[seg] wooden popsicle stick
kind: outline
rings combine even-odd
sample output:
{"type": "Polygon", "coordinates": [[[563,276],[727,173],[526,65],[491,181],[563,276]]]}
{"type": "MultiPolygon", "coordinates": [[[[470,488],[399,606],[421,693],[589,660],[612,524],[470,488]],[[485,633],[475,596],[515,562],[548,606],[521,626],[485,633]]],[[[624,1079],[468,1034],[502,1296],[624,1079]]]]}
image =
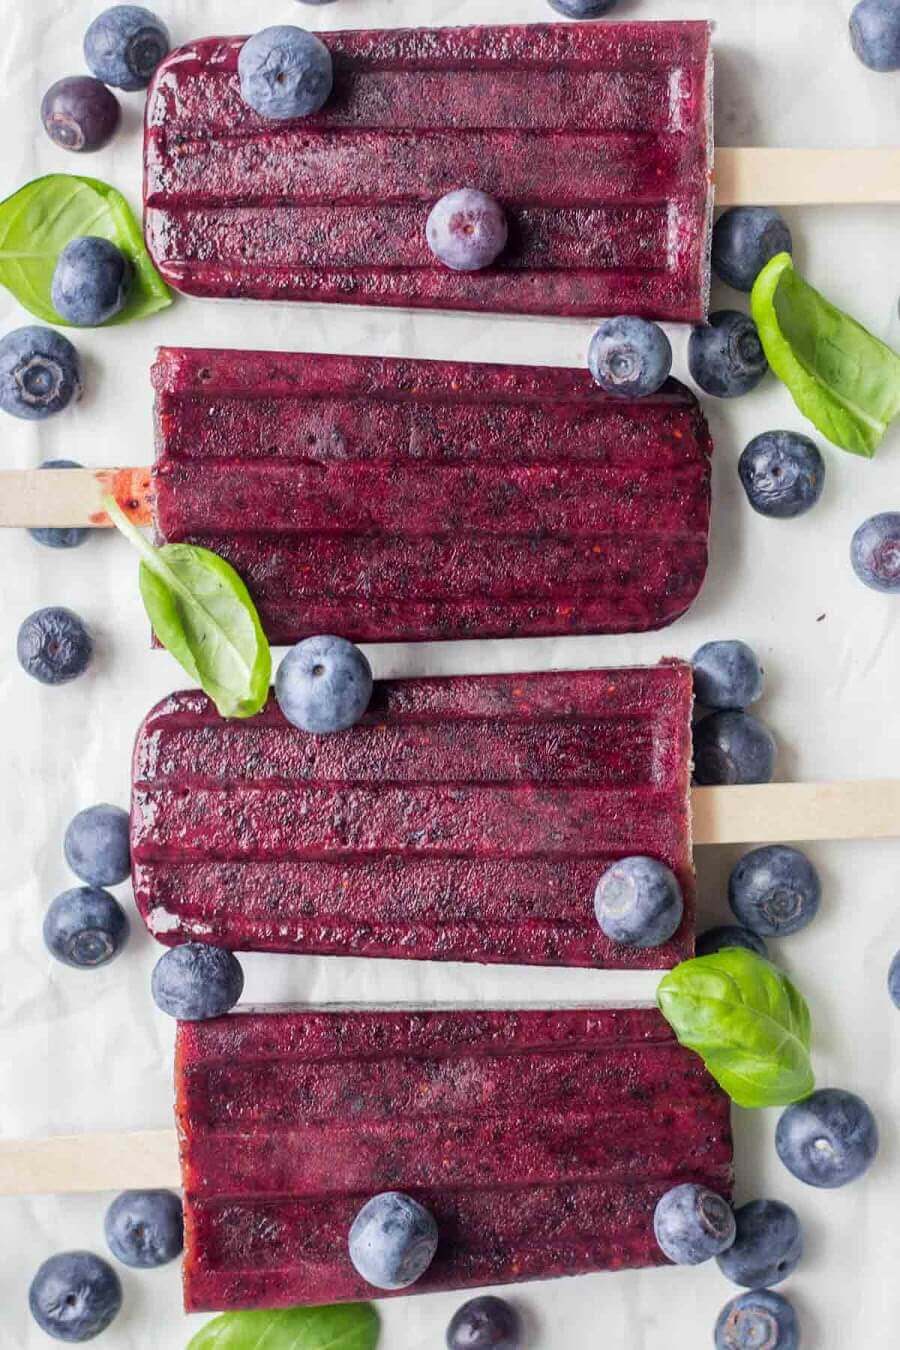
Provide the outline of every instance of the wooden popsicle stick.
{"type": "Polygon", "coordinates": [[[697,844],[812,842],[830,840],[868,840],[900,838],[900,780],[853,780],[829,783],[776,783],[756,786],[696,787],[692,790],[693,840],[697,844]]]}
{"type": "Polygon", "coordinates": [[[24,1140],[0,1140],[0,1195],[11,1196],[92,1192],[136,1188],[181,1187],[177,1139],[174,1129],[115,1133],[93,1133],[24,1140]]]}
{"type": "Polygon", "coordinates": [[[749,205],[871,205],[900,203],[900,148],[895,147],[840,150],[835,149],[717,148],[714,162],[715,196],[716,206],[749,205]]]}
{"type": "Polygon", "coordinates": [[[101,501],[106,494],[112,495],[125,513],[136,525],[144,526],[152,524],[152,492],[151,469],[145,468],[85,469],[8,470],[0,473],[0,527],[108,527],[112,525],[101,501]]]}

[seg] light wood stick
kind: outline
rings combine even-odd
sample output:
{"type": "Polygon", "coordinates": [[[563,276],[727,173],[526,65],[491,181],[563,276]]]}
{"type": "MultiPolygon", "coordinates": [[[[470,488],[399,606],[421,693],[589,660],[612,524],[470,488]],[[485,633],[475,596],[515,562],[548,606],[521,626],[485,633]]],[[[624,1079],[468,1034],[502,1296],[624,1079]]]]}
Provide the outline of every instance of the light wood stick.
{"type": "Polygon", "coordinates": [[[871,205],[900,203],[900,147],[843,150],[740,148],[717,148],[715,154],[715,198],[717,206],[748,205],[871,205]]]}
{"type": "Polygon", "coordinates": [[[693,835],[695,844],[767,843],[836,840],[868,840],[900,838],[900,780],[862,780],[830,783],[779,783],[755,786],[694,788],[692,794],[693,835]]]}
{"type": "Polygon", "coordinates": [[[150,468],[94,469],[7,470],[0,473],[0,527],[108,527],[112,525],[101,501],[106,494],[112,495],[124,512],[139,526],[150,525],[152,516],[152,486],[150,468]]]}
{"type": "Polygon", "coordinates": [[[181,1187],[176,1133],[172,1130],[114,1133],[93,1133],[28,1140],[0,1140],[0,1196],[90,1192],[136,1188],[181,1187]]]}

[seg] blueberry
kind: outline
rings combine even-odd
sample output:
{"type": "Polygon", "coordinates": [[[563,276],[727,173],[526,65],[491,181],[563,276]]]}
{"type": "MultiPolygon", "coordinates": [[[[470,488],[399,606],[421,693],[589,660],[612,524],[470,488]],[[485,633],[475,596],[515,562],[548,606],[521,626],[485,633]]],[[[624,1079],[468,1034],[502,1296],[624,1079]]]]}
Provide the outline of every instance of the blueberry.
{"type": "Polygon", "coordinates": [[[779,937],[789,935],[807,926],[815,917],[820,906],[821,886],[818,873],[806,855],[796,848],[782,845],[760,847],[743,856],[732,870],[729,881],[729,903],[737,919],[747,928],[760,935],[779,937]]]}
{"type": "Polygon", "coordinates": [[[588,358],[589,370],[594,380],[606,393],[629,399],[645,397],[657,391],[669,376],[672,363],[672,350],[668,339],[659,325],[638,317],[623,316],[604,320],[597,329],[590,343],[588,358]]]}
{"type": "Polygon", "coordinates": [[[221,1016],[237,1003],[243,990],[244,980],[242,968],[233,953],[222,948],[196,942],[173,947],[159,959],[152,973],[151,990],[157,1006],[170,1016],[186,1021],[204,1020],[221,1016]]]}
{"type": "Polygon", "coordinates": [[[278,669],[275,682],[276,697],[286,720],[312,734],[325,734],[346,730],[360,720],[369,705],[373,686],[371,668],[363,653],[350,642],[335,636],[316,636],[300,642],[288,652],[278,669]]]}
{"type": "Polygon", "coordinates": [[[117,100],[105,84],[89,76],[73,76],[59,80],[45,93],[41,106],[42,123],[49,137],[58,147],[75,152],[88,153],[100,150],[111,140],[119,125],[121,110],[117,100]]]}
{"type": "Polygon", "coordinates": [[[432,1214],[413,1198],[398,1192],[387,1192],[375,1196],[360,1209],[351,1226],[348,1243],[350,1258],[358,1273],[370,1284],[380,1289],[393,1290],[409,1287],[423,1275],[433,1260],[438,1244],[438,1229],[432,1214]]]}
{"type": "Polygon", "coordinates": [[[751,507],[765,517],[784,519],[802,515],[816,505],[822,495],[825,479],[825,463],[816,445],[809,437],[790,431],[773,431],[760,434],[748,443],[741,455],[738,466],[739,477],[751,507]]]}
{"type": "Polygon", "coordinates": [[[154,72],[169,50],[170,43],[168,30],[162,21],[148,9],[137,5],[119,4],[104,11],[89,25],[84,40],[84,58],[91,73],[104,83],[129,91],[136,91],[147,87],[154,72]]]}
{"type": "Polygon", "coordinates": [[[775,1200],[757,1200],[744,1205],[735,1211],[736,1234],[732,1246],[716,1258],[723,1274],[734,1283],[753,1289],[759,1289],[780,1283],[795,1270],[803,1255],[803,1235],[798,1217],[792,1207],[775,1200]]]}
{"type": "Polygon", "coordinates": [[[51,297],[54,308],[64,321],[79,326],[99,326],[120,313],[126,305],[133,278],[133,269],[129,260],[116,245],[102,237],[87,236],[74,239],[67,244],[58,257],[51,284],[51,297]]]}
{"type": "Polygon", "coordinates": [[[129,876],[131,869],[128,813],[119,807],[103,803],[80,811],[69,824],[64,839],[64,853],[68,865],[78,877],[92,885],[106,886],[119,884],[129,876]]]}
{"type": "Polygon", "coordinates": [[[719,277],[731,287],[744,292],[750,292],[759,273],[772,258],[781,253],[792,253],[792,238],[789,228],[778,212],[771,208],[762,206],[742,206],[733,208],[721,214],[714,227],[712,241],[712,266],[719,277]]]}
{"type": "Polygon", "coordinates": [[[662,1196],[656,1207],[654,1217],[654,1231],[658,1245],[670,1261],[680,1265],[698,1265],[726,1251],[735,1239],[735,1219],[731,1206],[724,1198],[706,1187],[692,1183],[686,1183],[675,1187],[662,1196]]]}
{"type": "Polygon", "coordinates": [[[745,709],[760,699],[764,686],[764,671],[754,651],[744,642],[737,640],[721,640],[706,643],[697,650],[692,658],[694,691],[697,701],[705,707],[714,710],[745,709]]]}
{"type": "Polygon", "coordinates": [[[812,1186],[829,1189],[841,1187],[861,1176],[871,1165],[877,1153],[879,1141],[877,1124],[871,1111],[864,1101],[853,1093],[837,1089],[823,1089],[814,1092],[803,1101],[789,1106],[780,1117],[776,1130],[776,1150],[781,1161],[796,1178],[812,1186]]]}
{"type": "Polygon", "coordinates": [[[242,48],[238,60],[241,94],[245,102],[263,117],[280,120],[308,116],[320,110],[330,95],[333,84],[333,68],[331,54],[326,46],[318,37],[298,27],[282,25],[265,28],[247,40],[242,48]]]}
{"type": "Polygon", "coordinates": [[[850,32],[853,48],[860,60],[870,69],[881,72],[900,71],[900,3],[896,0],[860,0],[853,10],[850,20],[850,32]]]}
{"type": "MultiPolygon", "coordinates": [[[[77,527],[35,527],[27,531],[35,541],[47,547],[58,549],[69,549],[77,547],[84,543],[89,533],[88,529],[77,527]]],[[[70,469],[83,467],[78,463],[67,459],[56,459],[42,462],[38,469],[70,469]]]]}
{"type": "Polygon", "coordinates": [[[48,950],[57,960],[73,968],[90,969],[106,964],[115,958],[124,947],[129,933],[129,923],[124,910],[114,897],[102,889],[84,886],[67,890],[56,897],[48,908],[43,924],[43,940],[48,950]]]}
{"type": "Polygon", "coordinates": [[[708,930],[699,936],[696,943],[696,956],[712,955],[724,949],[738,947],[752,951],[768,960],[768,950],[764,941],[759,935],[744,927],[736,925],[721,925],[708,930]]]}
{"type": "Polygon", "coordinates": [[[433,207],[426,222],[426,239],[431,252],[450,269],[465,272],[479,270],[491,265],[506,247],[508,236],[507,220],[502,206],[492,197],[478,189],[461,188],[445,194],[433,207]]]}
{"type": "Polygon", "coordinates": [[[31,324],[10,332],[0,340],[0,409],[23,420],[42,420],[62,411],[73,401],[78,401],[82,392],[82,369],[77,350],[68,339],[54,330],[31,324]]]}
{"type": "Polygon", "coordinates": [[[549,0],[550,7],[569,18],[584,19],[599,17],[611,11],[619,0],[549,0]]]}
{"type": "Polygon", "coordinates": [[[799,1327],[793,1306],[782,1296],[765,1289],[741,1295],[726,1305],[720,1314],[715,1327],[715,1350],[799,1350],[800,1342],[799,1327]]]}
{"type": "Polygon", "coordinates": [[[767,727],[750,713],[732,710],[714,712],[701,719],[694,728],[694,780],[699,785],[746,784],[769,783],[773,778],[776,753],[775,741],[767,727]]]}
{"type": "Polygon", "coordinates": [[[885,512],[873,516],[864,522],[856,531],[852,540],[850,553],[853,569],[859,579],[869,588],[886,593],[900,594],[900,512],[885,512]]]}
{"type": "Polygon", "coordinates": [[[520,1318],[516,1310],[507,1301],[495,1296],[481,1296],[468,1301],[459,1308],[451,1320],[446,1333],[446,1343],[448,1350],[520,1350],[522,1333],[520,1318]]]}
{"type": "Polygon", "coordinates": [[[900,1009],[900,951],[898,951],[894,957],[889,969],[888,976],[888,988],[891,999],[897,1008],[900,1009]]]}
{"type": "Polygon", "coordinates": [[[54,686],[73,680],[85,671],[91,660],[93,644],[89,631],[78,616],[64,607],[49,607],[33,612],[20,626],[17,641],[17,654],[19,662],[27,674],[44,684],[54,686]]]}
{"type": "Polygon", "coordinates": [[[671,938],[680,926],[683,914],[683,898],[678,880],[667,866],[653,858],[633,855],[614,863],[604,872],[596,888],[594,904],[597,921],[608,938],[621,945],[648,948],[660,946],[671,938]]]}
{"type": "Polygon", "coordinates": [[[123,1263],[134,1268],[155,1268],[174,1260],[183,1249],[183,1220],[181,1200],[172,1191],[160,1189],[126,1191],[117,1196],[107,1210],[104,1223],[105,1238],[114,1256],[123,1263]]]}
{"type": "Polygon", "coordinates": [[[748,315],[732,310],[722,310],[711,314],[707,325],[694,327],[689,340],[688,359],[690,373],[697,384],[704,392],[720,398],[740,397],[755,388],[769,368],[755,324],[748,315]]]}
{"type": "Polygon", "coordinates": [[[41,1330],[55,1339],[71,1343],[85,1342],[99,1335],[114,1321],[122,1306],[122,1288],[116,1272],[106,1260],[88,1251],[69,1251],[52,1256],[40,1266],[31,1283],[29,1291],[29,1305],[31,1313],[41,1330]]]}

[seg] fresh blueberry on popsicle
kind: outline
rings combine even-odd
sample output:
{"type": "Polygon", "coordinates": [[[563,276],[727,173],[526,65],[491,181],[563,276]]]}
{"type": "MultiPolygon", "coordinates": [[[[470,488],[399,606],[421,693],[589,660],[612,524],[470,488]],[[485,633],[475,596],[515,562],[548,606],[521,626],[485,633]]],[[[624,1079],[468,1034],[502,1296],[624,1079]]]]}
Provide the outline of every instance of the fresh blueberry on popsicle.
{"type": "Polygon", "coordinates": [[[672,351],[668,338],[657,324],[635,316],[621,316],[604,320],[596,330],[589,347],[588,366],[595,383],[607,393],[627,399],[637,399],[656,393],[671,373],[672,351]]]}
{"type": "Polygon", "coordinates": [[[696,651],[692,659],[694,691],[698,703],[711,710],[744,709],[761,698],[764,686],[764,671],[754,651],[744,642],[737,640],[717,640],[705,644],[696,651]]]}
{"type": "Polygon", "coordinates": [[[807,436],[789,431],[764,432],[751,440],[742,453],[738,465],[739,477],[750,505],[760,514],[772,518],[791,518],[806,513],[820,500],[825,483],[825,462],[815,443],[807,436]]]}
{"type": "Polygon", "coordinates": [[[716,1257],[723,1274],[734,1283],[753,1289],[759,1289],[780,1283],[795,1270],[803,1255],[803,1234],[798,1216],[791,1207],[777,1200],[763,1199],[745,1204],[735,1211],[735,1240],[729,1249],[716,1257]]]}
{"type": "Polygon", "coordinates": [[[125,1265],[135,1268],[146,1269],[159,1267],[175,1259],[183,1250],[183,1217],[181,1200],[176,1194],[166,1189],[126,1190],[114,1199],[107,1210],[104,1222],[104,1233],[112,1254],[125,1265]]]}
{"type": "Polygon", "coordinates": [[[884,593],[900,594],[900,512],[889,511],[872,516],[857,529],[852,538],[850,554],[852,566],[857,578],[870,588],[884,593]]]}
{"type": "Polygon", "coordinates": [[[89,25],[84,40],[84,54],[86,63],[93,75],[104,83],[128,91],[136,91],[147,87],[154,72],[169,50],[170,45],[169,34],[165,24],[151,11],[141,6],[120,3],[104,11],[89,25]]]}
{"type": "Polygon", "coordinates": [[[781,1295],[764,1289],[738,1296],[722,1309],[715,1328],[715,1350],[799,1350],[800,1344],[799,1326],[793,1306],[781,1295]]]}
{"type": "Polygon", "coordinates": [[[131,868],[128,812],[117,806],[102,803],[80,811],[69,824],[64,839],[64,852],[68,865],[80,879],[92,885],[105,886],[119,884],[129,876],[131,868]]]}
{"type": "Polygon", "coordinates": [[[41,106],[41,119],[48,136],[58,147],[78,153],[91,153],[102,149],[112,138],[119,126],[121,111],[118,101],[104,83],[90,76],[65,77],[53,84],[44,96],[41,106]]]}
{"type": "Polygon", "coordinates": [[[70,1251],[53,1255],[40,1266],[31,1283],[29,1291],[29,1306],[32,1316],[43,1332],[57,1340],[72,1343],[82,1343],[97,1337],[108,1328],[120,1311],[122,1304],[122,1290],[118,1275],[106,1260],[88,1251],[70,1251]]]}
{"type": "Polygon", "coordinates": [[[755,324],[748,315],[732,310],[721,310],[711,314],[707,324],[692,328],[688,346],[688,360],[690,372],[697,385],[706,393],[721,398],[739,397],[748,393],[757,386],[769,368],[755,324]]]}
{"type": "Polygon", "coordinates": [[[66,337],[52,329],[36,325],[29,325],[9,332],[0,341],[0,409],[23,420],[42,420],[61,412],[71,403],[79,399],[83,388],[81,363],[76,348],[66,337]]]}
{"type": "Polygon", "coordinates": [[[751,206],[739,206],[724,212],[714,226],[712,241],[712,265],[719,278],[735,289],[749,293],[759,273],[772,257],[784,252],[792,253],[792,238],[789,228],[778,212],[769,207],[751,206]]]}
{"type": "Polygon", "coordinates": [[[587,19],[599,17],[610,12],[618,2],[618,0],[549,0],[551,8],[567,17],[578,19],[587,19]]]}
{"type": "MultiPolygon", "coordinates": [[[[86,541],[89,532],[86,528],[74,527],[39,527],[29,528],[28,533],[37,542],[46,547],[63,550],[79,547],[86,541]]],[[[66,459],[43,460],[38,469],[72,469],[82,467],[78,462],[66,459]]]]}
{"type": "Polygon", "coordinates": [[[775,1142],[778,1156],[790,1172],[802,1182],[820,1188],[833,1189],[846,1185],[864,1174],[872,1164],[877,1154],[879,1143],[877,1123],[868,1105],[858,1095],[839,1089],[822,1089],[785,1109],[778,1122],[775,1142]]]}
{"type": "Polygon", "coordinates": [[[447,1350],[520,1350],[522,1343],[522,1333],[521,1320],[515,1308],[503,1299],[495,1296],[481,1296],[468,1301],[459,1308],[451,1320],[446,1333],[447,1350]]]}
{"type": "Polygon", "coordinates": [[[508,227],[505,213],[501,205],[487,193],[471,188],[459,188],[440,198],[431,210],[426,223],[426,240],[433,255],[451,270],[465,272],[480,270],[491,265],[507,245],[508,227]]]}
{"type": "Polygon", "coordinates": [[[31,677],[48,686],[57,686],[75,679],[87,669],[93,653],[93,642],[86,625],[75,613],[63,607],[48,607],[34,612],[23,621],[17,637],[17,654],[20,665],[31,677]]]}
{"type": "Polygon", "coordinates": [[[51,297],[54,308],[65,321],[78,326],[99,326],[122,311],[128,300],[133,278],[133,269],[129,260],[115,244],[102,237],[86,236],[71,240],[59,254],[51,284],[51,297]]]}
{"type": "Polygon", "coordinates": [[[683,914],[683,898],[678,880],[668,867],[654,858],[633,855],[615,862],[602,874],[595,893],[595,915],[602,930],[611,940],[621,945],[648,948],[660,946],[672,937],[680,925],[683,914]]]}
{"type": "Polygon", "coordinates": [[[850,32],[853,48],[859,58],[866,66],[875,71],[886,72],[900,70],[900,0],[860,0],[853,10],[850,20],[850,32]]]}
{"type": "Polygon", "coordinates": [[[701,719],[694,728],[694,780],[700,786],[769,783],[774,775],[776,748],[774,738],[766,726],[750,713],[735,710],[716,711],[701,719]]]}
{"type": "Polygon", "coordinates": [[[375,1196],[362,1207],[354,1219],[349,1235],[349,1252],[351,1261],[358,1272],[370,1285],[385,1290],[403,1289],[415,1283],[430,1266],[438,1246],[438,1229],[433,1215],[416,1200],[400,1192],[388,1192],[375,1196]]]}
{"type": "Polygon", "coordinates": [[[155,966],[151,979],[151,992],[158,1007],[170,1016],[186,1021],[205,1020],[223,1015],[238,1002],[243,991],[244,979],[242,968],[233,953],[222,948],[197,942],[177,946],[164,953],[155,966]]]}
{"type": "Polygon", "coordinates": [[[821,884],[817,871],[806,855],[795,848],[783,844],[758,848],[744,855],[733,868],[729,881],[729,903],[736,917],[743,926],[762,936],[782,937],[803,929],[815,918],[821,902],[821,884]]]}
{"type": "Polygon", "coordinates": [[[333,87],[333,67],[331,55],[326,45],[315,35],[301,28],[286,25],[264,28],[246,41],[239,54],[238,69],[242,97],[246,103],[263,117],[279,120],[309,116],[321,109],[330,95],[333,87]]]}
{"type": "Polygon", "coordinates": [[[654,1216],[654,1231],[659,1247],[672,1262],[679,1265],[698,1265],[726,1251],[735,1239],[735,1217],[730,1205],[723,1197],[706,1187],[692,1183],[684,1183],[675,1187],[664,1194],[656,1205],[654,1216]]]}
{"type": "Polygon", "coordinates": [[[699,935],[696,942],[696,953],[697,957],[712,955],[724,949],[738,947],[752,951],[768,960],[768,949],[762,937],[743,926],[728,924],[714,927],[699,935]]]}
{"type": "Polygon", "coordinates": [[[124,909],[109,893],[95,886],[72,888],[57,896],[48,908],[43,924],[43,940],[50,954],[63,964],[80,969],[92,969],[109,963],[121,952],[129,936],[129,924],[124,909]]]}
{"type": "Polygon", "coordinates": [[[276,697],[286,720],[312,734],[329,734],[348,729],[360,720],[369,705],[373,687],[372,672],[366,657],[355,645],[340,637],[325,635],[304,639],[290,650],[281,663],[275,681],[276,697]]]}

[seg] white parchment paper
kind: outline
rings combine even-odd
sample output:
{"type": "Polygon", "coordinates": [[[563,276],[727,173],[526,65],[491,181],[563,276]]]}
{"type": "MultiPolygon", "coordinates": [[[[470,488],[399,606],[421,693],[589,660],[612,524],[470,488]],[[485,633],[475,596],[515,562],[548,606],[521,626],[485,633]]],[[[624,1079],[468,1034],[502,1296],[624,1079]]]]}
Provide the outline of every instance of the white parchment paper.
{"type": "MultiPolygon", "coordinates": [[[[119,538],[97,537],[76,553],[54,553],[9,530],[0,538],[0,1134],[9,1137],[170,1125],[172,1025],[152,1005],[147,980],[158,951],[134,914],[131,946],[112,967],[87,975],[54,964],[40,942],[42,914],[54,894],[71,884],[60,850],[66,822],[77,809],[101,799],[128,804],[130,742],[149,705],[185,680],[168,654],[150,652],[132,556],[119,538]],[[31,609],[56,602],[83,614],[98,638],[98,656],[87,677],[59,690],[44,689],[20,672],[14,653],[17,626],[31,609]]],[[[739,636],[756,645],[770,673],[763,713],[780,740],[779,778],[800,779],[900,775],[900,602],[866,591],[853,578],[846,553],[854,526],[876,510],[900,509],[900,433],[894,431],[872,464],[828,448],[826,496],[813,513],[795,522],[768,522],[749,511],[736,478],[736,458],[750,436],[773,426],[805,429],[786,392],[771,379],[748,399],[706,406],[716,440],[712,566],[705,590],[689,616],[667,632],[638,637],[386,647],[370,652],[378,675],[591,666],[687,655],[708,638],[739,636]]],[[[858,1089],[878,1113],[884,1140],[870,1177],[840,1193],[818,1193],[795,1183],[773,1155],[774,1114],[736,1113],[739,1199],[773,1194],[795,1205],[805,1224],[808,1254],[786,1289],[799,1306],[806,1350],[884,1350],[895,1345],[900,1314],[897,1119],[900,1106],[900,1020],[884,990],[887,965],[900,940],[900,843],[828,845],[812,851],[825,883],[825,903],[816,923],[776,952],[813,1004],[819,1081],[858,1089]]],[[[149,368],[156,344],[214,345],[580,365],[592,327],[581,322],[178,301],[168,312],[132,326],[77,337],[87,365],[88,393],[79,407],[42,426],[2,419],[2,467],[25,467],[62,455],[93,465],[151,461],[149,368]]],[[[720,143],[816,146],[897,144],[900,131],[900,75],[872,75],[854,59],[845,31],[852,0],[622,0],[616,18],[713,18],[717,24],[717,133],[720,143]]],[[[0,0],[0,196],[50,171],[85,172],[109,180],[139,202],[141,95],[124,95],[124,129],[107,151],[83,160],[52,147],[39,124],[39,98],[55,78],[82,70],[81,41],[101,0],[0,0]]],[[[527,1320],[529,1350],[690,1350],[710,1343],[717,1309],[735,1292],[714,1267],[583,1278],[523,1287],[512,1294],[527,1320]]],[[[652,998],[654,977],[380,962],[247,957],[247,997],[260,1003],[280,1000],[491,1003],[652,998]]],[[[862,209],[792,211],[797,260],[809,278],[883,337],[899,346],[900,210],[862,209]]],[[[155,0],[176,41],[290,21],[313,28],[538,21],[554,18],[545,0],[344,0],[316,9],[285,0],[155,0]]],[[[32,1350],[50,1344],[27,1315],[27,1285],[40,1260],[63,1247],[103,1249],[102,1216],[110,1195],[0,1202],[0,1348],[32,1350]]],[[[126,1310],[100,1343],[107,1350],[181,1350],[202,1320],[181,1313],[178,1270],[140,1274],[122,1269],[126,1310]]],[[[439,1348],[459,1295],[409,1298],[384,1305],[383,1350],[439,1348]]],[[[724,884],[735,851],[704,849],[698,855],[703,920],[727,919],[724,884]]],[[[0,290],[0,332],[31,320],[0,290]]],[[[686,379],[685,331],[672,330],[677,374],[686,379]]],[[[721,288],[713,305],[740,305],[741,298],[721,288]]]]}

